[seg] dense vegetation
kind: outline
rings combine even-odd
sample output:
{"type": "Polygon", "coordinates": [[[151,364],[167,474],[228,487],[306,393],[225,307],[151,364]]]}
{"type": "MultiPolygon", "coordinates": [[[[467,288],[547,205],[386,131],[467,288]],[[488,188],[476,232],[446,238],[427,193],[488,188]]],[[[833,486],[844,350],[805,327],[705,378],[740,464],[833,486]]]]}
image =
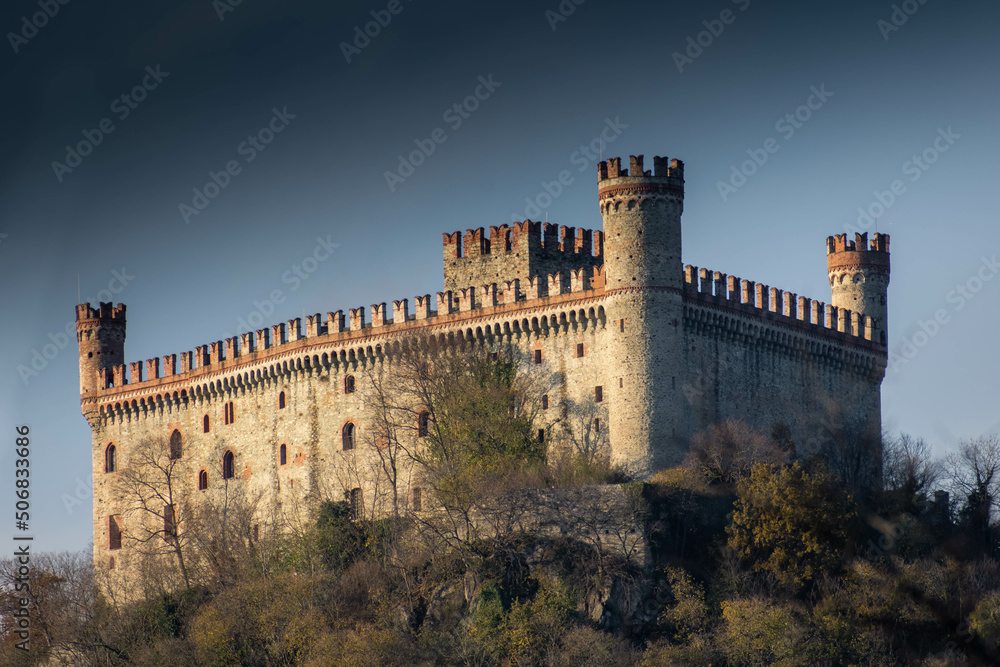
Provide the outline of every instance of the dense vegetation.
{"type": "Polygon", "coordinates": [[[1000,664],[1000,630],[1000,440],[991,436],[967,442],[945,462],[932,461],[926,444],[904,436],[884,440],[883,489],[876,494],[852,486],[833,455],[799,456],[781,424],[767,435],[730,421],[697,436],[685,466],[659,472],[649,483],[622,482],[623,473],[579,452],[548,458],[534,436],[533,380],[522,378],[514,361],[455,357],[434,366],[413,365],[409,381],[373,377],[372,419],[381,420],[379,463],[390,477],[406,457],[417,460],[441,507],[437,512],[414,512],[393,496],[394,512],[366,517],[335,496],[319,501],[313,522],[253,537],[245,506],[235,501],[223,521],[217,513],[208,539],[206,516],[183,516],[166,557],[184,563],[185,576],[144,581],[145,601],[118,600],[98,593],[88,554],[60,554],[35,561],[32,577],[33,633],[31,654],[16,650],[8,613],[14,606],[11,561],[0,566],[3,664],[134,665],[953,665],[1000,664]],[[523,519],[543,504],[566,503],[576,516],[599,510],[572,492],[580,485],[620,484],[627,512],[601,520],[601,530],[533,530],[523,519]],[[406,404],[432,410],[430,441],[420,452],[393,451],[409,439],[397,429],[415,422],[406,404]],[[641,537],[649,551],[612,547],[616,529],[623,538],[641,537]]]}

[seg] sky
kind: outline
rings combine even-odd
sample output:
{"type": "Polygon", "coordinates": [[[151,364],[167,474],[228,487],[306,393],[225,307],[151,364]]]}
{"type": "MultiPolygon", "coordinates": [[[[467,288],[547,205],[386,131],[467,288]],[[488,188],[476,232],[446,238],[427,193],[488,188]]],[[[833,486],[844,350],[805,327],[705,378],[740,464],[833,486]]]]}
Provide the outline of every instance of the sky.
{"type": "Polygon", "coordinates": [[[1000,430],[997,333],[1000,329],[997,200],[1000,4],[967,0],[815,3],[755,0],[674,3],[584,0],[497,3],[189,0],[160,3],[9,0],[0,11],[0,75],[5,95],[0,153],[0,351],[0,507],[10,504],[0,535],[14,535],[15,427],[28,424],[31,438],[31,532],[38,550],[87,549],[91,538],[91,436],[80,412],[74,305],[108,299],[128,305],[126,362],[186,351],[256,325],[435,292],[442,288],[442,233],[539,218],[574,227],[600,228],[594,165],[601,156],[666,155],[686,162],[683,261],[829,302],[825,237],[854,230],[890,233],[892,257],[889,314],[890,365],[882,389],[884,427],[925,438],[942,457],[962,440],[1000,430]]]}

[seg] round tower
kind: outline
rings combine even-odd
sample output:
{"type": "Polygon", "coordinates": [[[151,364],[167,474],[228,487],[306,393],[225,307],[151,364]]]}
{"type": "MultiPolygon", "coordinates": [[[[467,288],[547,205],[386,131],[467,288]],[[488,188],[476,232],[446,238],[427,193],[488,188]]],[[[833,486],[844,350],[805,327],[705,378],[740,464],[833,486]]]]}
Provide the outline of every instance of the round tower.
{"type": "Polygon", "coordinates": [[[855,240],[848,241],[846,233],[827,238],[828,270],[832,293],[831,305],[857,313],[861,316],[871,316],[874,321],[872,340],[887,346],[887,292],[890,276],[889,236],[885,234],[875,234],[869,245],[868,234],[856,234],[855,240]]]}
{"type": "Polygon", "coordinates": [[[76,306],[76,324],[79,349],[80,375],[80,387],[81,397],[94,393],[104,387],[113,384],[113,367],[124,364],[124,345],[126,333],[126,305],[120,304],[115,308],[112,303],[100,303],[98,309],[92,308],[88,302],[76,306]],[[106,381],[100,382],[101,376],[106,381]]]}
{"type": "Polygon", "coordinates": [[[681,227],[684,179],[682,161],[654,156],[652,171],[644,171],[642,156],[630,156],[629,171],[623,171],[618,157],[599,163],[599,203],[603,219],[606,310],[608,321],[609,434],[612,463],[625,466],[642,478],[661,468],[679,464],[687,450],[680,438],[679,378],[683,369],[681,227]]]}

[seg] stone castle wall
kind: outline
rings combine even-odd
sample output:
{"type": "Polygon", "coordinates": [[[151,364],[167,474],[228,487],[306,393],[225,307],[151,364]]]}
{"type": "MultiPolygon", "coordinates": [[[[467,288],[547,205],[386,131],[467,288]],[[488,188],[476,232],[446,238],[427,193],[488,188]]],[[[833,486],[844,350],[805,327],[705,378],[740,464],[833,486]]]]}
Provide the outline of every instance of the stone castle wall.
{"type": "MultiPolygon", "coordinates": [[[[115,444],[119,472],[144,442],[167,443],[175,430],[181,435],[183,451],[176,464],[182,523],[190,506],[223,502],[229,493],[257,498],[260,530],[287,520],[309,521],[321,500],[342,498],[360,488],[365,515],[380,516],[389,511],[392,495],[379,473],[373,431],[364,409],[372,374],[387,371],[406,347],[446,349],[460,344],[488,350],[512,347],[545,395],[548,407],[538,411],[537,424],[552,454],[583,452],[611,459],[643,476],[682,460],[692,435],[727,418],[740,419],[769,434],[777,423],[787,424],[797,445],[813,448],[839,417],[880,430],[880,386],[886,363],[883,319],[888,278],[888,238],[877,234],[869,252],[864,234],[850,244],[843,235],[827,241],[833,300],[828,304],[727,275],[680,264],[680,221],[683,193],[683,164],[654,157],[654,172],[643,171],[642,157],[632,157],[627,172],[616,158],[598,166],[604,233],[532,222],[491,228],[488,240],[482,229],[444,235],[445,291],[399,301],[357,308],[297,319],[174,355],[125,364],[125,306],[77,307],[81,371],[81,407],[93,430],[94,560],[118,577],[135,573],[140,563],[129,549],[110,549],[109,517],[123,513],[114,472],[105,472],[107,447],[115,444]],[[355,424],[355,449],[344,451],[343,428],[355,424]],[[233,454],[234,477],[223,480],[223,458],[233,454]],[[201,471],[208,474],[208,489],[197,488],[201,471]],[[842,275],[852,292],[837,291],[842,275]]],[[[397,496],[405,508],[422,482],[403,466],[397,496]]]]}

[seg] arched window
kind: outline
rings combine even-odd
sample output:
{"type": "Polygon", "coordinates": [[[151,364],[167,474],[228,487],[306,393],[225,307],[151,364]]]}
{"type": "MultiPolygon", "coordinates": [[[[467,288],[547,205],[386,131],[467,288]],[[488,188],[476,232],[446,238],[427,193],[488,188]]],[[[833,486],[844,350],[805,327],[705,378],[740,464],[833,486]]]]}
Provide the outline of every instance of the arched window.
{"type": "Polygon", "coordinates": [[[279,451],[279,461],[280,465],[286,465],[287,461],[287,449],[285,444],[281,444],[279,451]]]}
{"type": "Polygon", "coordinates": [[[235,420],[234,413],[234,403],[231,401],[224,404],[224,424],[227,425],[233,424],[235,420]]]}
{"type": "Polygon", "coordinates": [[[106,450],[105,459],[105,473],[111,473],[116,471],[116,448],[114,444],[109,444],[106,450]]]}
{"type": "Polygon", "coordinates": [[[206,433],[210,432],[210,420],[208,415],[206,414],[203,418],[203,432],[206,433]]]}
{"type": "Polygon", "coordinates": [[[284,391],[279,393],[278,404],[278,408],[281,409],[285,408],[286,403],[285,400],[285,395],[284,391]]]}
{"type": "Polygon", "coordinates": [[[230,479],[234,477],[234,456],[231,451],[227,451],[224,455],[222,463],[222,475],[224,479],[230,479]]]}
{"type": "Polygon", "coordinates": [[[355,379],[353,375],[346,375],[344,382],[344,393],[355,393],[355,379]]]}
{"type": "Polygon", "coordinates": [[[171,434],[169,442],[169,459],[179,459],[182,455],[182,437],[179,431],[175,429],[171,434]]]}
{"type": "Polygon", "coordinates": [[[350,450],[354,449],[355,441],[355,427],[353,423],[349,422],[343,426],[342,432],[343,450],[350,450]]]}
{"type": "Polygon", "coordinates": [[[208,489],[208,476],[206,470],[201,470],[198,475],[198,490],[202,491],[208,489]]]}
{"type": "Polygon", "coordinates": [[[418,422],[418,437],[425,437],[429,434],[430,414],[428,411],[423,411],[419,413],[418,422]]]}

